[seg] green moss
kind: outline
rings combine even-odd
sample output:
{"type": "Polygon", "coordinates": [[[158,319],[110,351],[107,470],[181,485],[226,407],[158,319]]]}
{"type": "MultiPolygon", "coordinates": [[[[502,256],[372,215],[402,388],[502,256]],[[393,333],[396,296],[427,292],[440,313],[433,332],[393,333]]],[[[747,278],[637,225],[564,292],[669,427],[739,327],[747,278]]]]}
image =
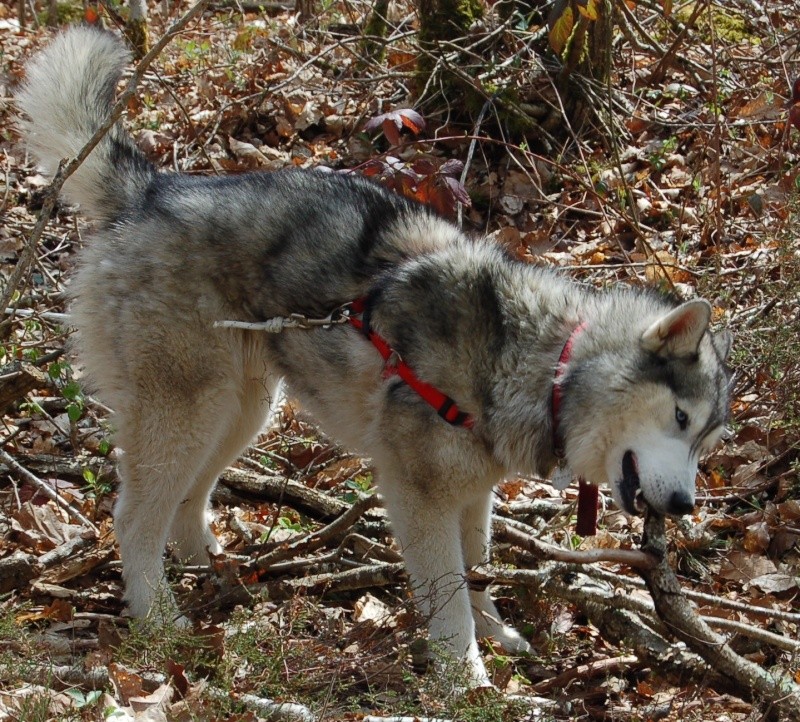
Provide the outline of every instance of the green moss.
{"type": "MultiPolygon", "coordinates": [[[[468,36],[469,28],[483,16],[483,4],[477,0],[420,0],[418,7],[420,23],[419,44],[422,51],[417,64],[417,88],[421,91],[427,84],[431,73],[436,65],[435,60],[441,42],[454,41],[468,36]]],[[[444,76],[437,84],[448,103],[449,110],[457,118],[466,116],[470,123],[477,117],[490,97],[505,129],[518,139],[535,128],[535,123],[519,108],[519,91],[516,87],[487,85],[482,88],[461,74],[440,69],[444,76]]],[[[466,65],[461,68],[467,72],[466,65]]]]}
{"type": "MultiPolygon", "coordinates": [[[[83,4],[77,0],[70,2],[58,2],[56,5],[56,11],[55,24],[60,25],[79,23],[83,21],[84,17],[84,11],[83,4]]],[[[43,25],[47,25],[49,21],[49,10],[46,9],[37,14],[38,22],[43,25]]]]}
{"type": "Polygon", "coordinates": [[[420,25],[419,38],[420,47],[423,52],[418,63],[418,70],[421,75],[421,81],[426,81],[435,64],[429,55],[437,53],[438,42],[453,40],[467,36],[470,26],[483,16],[483,6],[480,0],[418,0],[418,12],[420,25]]]}
{"type": "Polygon", "coordinates": [[[364,38],[361,45],[362,54],[367,58],[378,60],[382,59],[385,52],[385,45],[373,39],[386,37],[387,27],[387,22],[386,17],[388,10],[389,0],[377,0],[371,12],[363,32],[364,38]]]}
{"type": "MultiPolygon", "coordinates": [[[[701,12],[696,21],[695,27],[704,42],[709,42],[711,38],[711,27],[713,22],[714,31],[717,37],[727,42],[738,43],[746,40],[757,45],[761,42],[760,37],[752,33],[744,16],[728,8],[723,8],[717,5],[711,5],[710,16],[709,11],[701,12]]],[[[687,22],[696,9],[696,3],[690,3],[675,11],[675,18],[681,22],[687,22]]]]}

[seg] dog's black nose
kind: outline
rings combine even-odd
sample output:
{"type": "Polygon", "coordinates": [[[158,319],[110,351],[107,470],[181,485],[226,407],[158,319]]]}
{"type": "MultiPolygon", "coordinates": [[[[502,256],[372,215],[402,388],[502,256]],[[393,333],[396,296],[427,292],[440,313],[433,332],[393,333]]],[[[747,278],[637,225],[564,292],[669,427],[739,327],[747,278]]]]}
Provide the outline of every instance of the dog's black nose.
{"type": "Polygon", "coordinates": [[[671,515],[678,516],[688,514],[694,509],[694,499],[687,492],[681,491],[676,491],[671,495],[669,506],[669,512],[671,515]]]}

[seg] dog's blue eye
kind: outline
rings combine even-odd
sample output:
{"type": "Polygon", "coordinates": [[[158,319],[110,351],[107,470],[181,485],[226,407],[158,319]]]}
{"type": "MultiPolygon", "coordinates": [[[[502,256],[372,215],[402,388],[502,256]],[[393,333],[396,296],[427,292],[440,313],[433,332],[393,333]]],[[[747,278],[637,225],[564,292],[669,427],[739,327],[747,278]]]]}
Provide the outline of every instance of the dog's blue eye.
{"type": "Polygon", "coordinates": [[[687,427],[689,422],[689,418],[687,414],[683,410],[676,406],[675,413],[675,417],[678,424],[681,430],[685,430],[687,427]]]}

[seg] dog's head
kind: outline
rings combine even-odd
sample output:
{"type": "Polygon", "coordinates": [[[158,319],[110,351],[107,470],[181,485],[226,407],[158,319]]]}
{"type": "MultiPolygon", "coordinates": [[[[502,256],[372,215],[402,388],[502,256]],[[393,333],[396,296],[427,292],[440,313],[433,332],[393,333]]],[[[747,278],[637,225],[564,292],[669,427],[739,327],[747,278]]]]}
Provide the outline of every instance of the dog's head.
{"type": "MultiPolygon", "coordinates": [[[[699,457],[719,442],[727,418],[729,375],[724,363],[730,347],[730,334],[708,334],[711,307],[703,300],[693,300],[665,313],[650,324],[638,339],[638,349],[628,349],[627,363],[620,355],[609,354],[623,367],[611,371],[608,357],[589,364],[593,374],[600,375],[604,363],[609,374],[593,380],[593,388],[585,393],[591,400],[593,418],[589,426],[584,419],[577,423],[580,436],[568,434],[567,452],[570,465],[575,473],[597,483],[607,483],[617,504],[629,514],[641,513],[648,506],[662,514],[677,516],[691,512],[695,503],[695,481],[699,457]]],[[[579,394],[578,382],[570,386],[579,394]]]]}

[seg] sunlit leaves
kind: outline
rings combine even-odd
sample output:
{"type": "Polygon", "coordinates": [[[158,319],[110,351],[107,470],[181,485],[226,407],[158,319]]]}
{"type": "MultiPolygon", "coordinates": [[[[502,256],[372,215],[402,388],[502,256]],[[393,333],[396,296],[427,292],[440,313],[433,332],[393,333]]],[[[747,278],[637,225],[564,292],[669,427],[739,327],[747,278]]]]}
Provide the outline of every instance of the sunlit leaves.
{"type": "Polygon", "coordinates": [[[553,23],[549,35],[549,40],[550,46],[557,54],[561,54],[565,47],[574,28],[574,14],[571,6],[567,5],[562,12],[553,23]]]}
{"type": "Polygon", "coordinates": [[[371,132],[380,128],[391,145],[400,145],[400,132],[405,127],[416,136],[425,129],[425,122],[422,116],[414,109],[405,109],[399,109],[378,115],[367,122],[364,127],[364,131],[371,132]]]}
{"type": "Polygon", "coordinates": [[[407,163],[394,155],[372,161],[365,166],[362,172],[368,176],[375,177],[383,184],[401,195],[432,207],[444,217],[453,217],[459,203],[468,207],[472,205],[469,196],[459,177],[463,170],[463,163],[458,160],[448,160],[443,162],[439,159],[422,155],[407,163]]]}

